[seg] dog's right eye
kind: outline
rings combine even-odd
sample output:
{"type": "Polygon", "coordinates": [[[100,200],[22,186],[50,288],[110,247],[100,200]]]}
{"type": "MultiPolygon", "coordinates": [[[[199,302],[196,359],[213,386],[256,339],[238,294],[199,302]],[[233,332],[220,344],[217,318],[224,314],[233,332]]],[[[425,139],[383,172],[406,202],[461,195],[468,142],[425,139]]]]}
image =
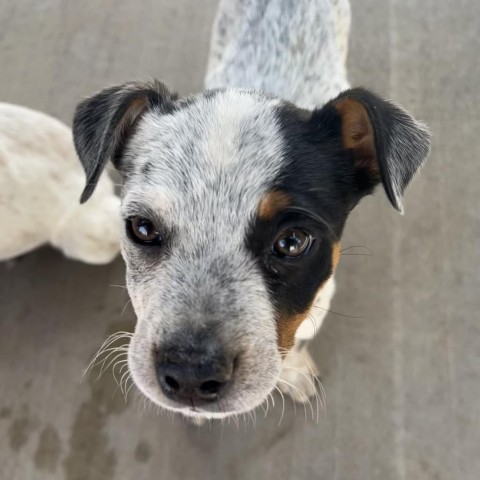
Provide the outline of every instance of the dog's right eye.
{"type": "Polygon", "coordinates": [[[149,219],[138,216],[127,219],[127,229],[130,236],[135,242],[146,245],[159,245],[162,243],[163,239],[161,234],[151,221],[149,219]]]}

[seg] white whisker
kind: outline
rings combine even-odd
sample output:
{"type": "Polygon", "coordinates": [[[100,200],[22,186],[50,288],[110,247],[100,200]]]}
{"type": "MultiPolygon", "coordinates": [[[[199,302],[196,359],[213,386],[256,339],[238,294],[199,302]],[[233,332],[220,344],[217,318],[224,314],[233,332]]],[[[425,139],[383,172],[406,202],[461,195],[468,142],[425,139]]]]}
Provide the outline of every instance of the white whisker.
{"type": "Polygon", "coordinates": [[[279,387],[277,386],[275,386],[275,388],[279,393],[282,399],[282,411],[281,415],[278,425],[279,427],[280,425],[284,415],[285,409],[285,401],[284,396],[279,387]]]}

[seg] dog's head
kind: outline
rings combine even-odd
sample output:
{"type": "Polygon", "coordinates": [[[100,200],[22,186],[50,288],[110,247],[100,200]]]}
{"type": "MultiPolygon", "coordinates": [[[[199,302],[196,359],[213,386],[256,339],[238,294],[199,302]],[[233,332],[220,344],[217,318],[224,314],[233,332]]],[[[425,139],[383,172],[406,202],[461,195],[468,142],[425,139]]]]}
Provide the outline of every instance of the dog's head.
{"type": "Polygon", "coordinates": [[[180,100],[159,83],[130,83],[107,89],[78,105],[73,128],[76,148],[88,177],[82,200],[88,200],[109,158],[124,177],[122,211],[125,222],[122,250],[127,266],[127,285],[139,321],[129,349],[129,366],[136,384],[155,403],[186,414],[219,417],[252,409],[264,400],[276,384],[285,352],[292,346],[297,328],[305,320],[314,302],[333,273],[339,257],[339,241],[348,213],[381,182],[393,206],[402,211],[402,193],[428,154],[429,136],[426,130],[401,109],[360,88],[346,91],[315,112],[307,111],[262,92],[230,89],[210,91],[180,100]]]}

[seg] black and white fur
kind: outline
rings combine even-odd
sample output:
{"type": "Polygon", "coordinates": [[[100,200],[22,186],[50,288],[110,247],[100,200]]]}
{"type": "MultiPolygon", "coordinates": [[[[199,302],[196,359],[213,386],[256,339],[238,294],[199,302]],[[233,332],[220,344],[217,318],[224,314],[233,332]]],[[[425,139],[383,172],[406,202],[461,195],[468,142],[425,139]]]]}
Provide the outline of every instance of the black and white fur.
{"type": "Polygon", "coordinates": [[[295,340],[309,339],[320,326],[334,291],[335,254],[347,216],[364,195],[370,194],[378,183],[382,183],[393,206],[401,211],[403,191],[425,159],[429,148],[429,132],[401,109],[362,89],[349,90],[344,67],[351,12],[347,0],[221,0],[215,24],[205,92],[180,100],[159,82],[128,83],[105,90],[79,104],[74,119],[75,146],[88,177],[82,201],[87,201],[109,159],[124,176],[122,211],[127,227],[122,238],[122,253],[127,265],[127,286],[139,321],[129,349],[129,367],[135,383],[146,396],[159,405],[195,417],[220,418],[247,411],[264,402],[277,383],[300,401],[315,393],[308,356],[293,345],[291,323],[304,319],[295,330],[295,340]],[[179,399],[162,389],[165,361],[173,370],[206,379],[228,369],[227,385],[207,402],[193,397],[179,399]],[[272,243],[280,230],[294,226],[310,232],[314,241],[307,255],[293,261],[272,254],[272,243]],[[146,246],[134,242],[127,226],[133,217],[148,218],[161,233],[162,245],[146,246]],[[282,192],[288,203],[265,217],[258,208],[271,192],[282,192]]]}

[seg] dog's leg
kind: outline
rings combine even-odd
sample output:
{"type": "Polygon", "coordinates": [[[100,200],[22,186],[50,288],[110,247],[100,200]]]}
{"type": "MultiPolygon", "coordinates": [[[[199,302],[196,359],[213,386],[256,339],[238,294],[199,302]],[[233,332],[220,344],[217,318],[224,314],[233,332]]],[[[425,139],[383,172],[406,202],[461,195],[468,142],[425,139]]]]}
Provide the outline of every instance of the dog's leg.
{"type": "Polygon", "coordinates": [[[297,331],[295,344],[284,359],[282,369],[278,383],[278,388],[283,392],[291,396],[294,401],[302,403],[308,402],[310,398],[315,395],[320,387],[320,383],[318,379],[319,370],[309,353],[306,347],[309,340],[313,338],[320,328],[327,313],[330,305],[331,300],[335,292],[335,281],[332,276],[322,289],[316,299],[312,308],[309,317],[302,323],[297,331]]]}
{"type": "Polygon", "coordinates": [[[318,369],[308,351],[306,347],[305,341],[298,341],[284,359],[282,369],[277,386],[282,392],[289,395],[295,402],[304,403],[308,402],[310,398],[316,394],[318,385],[317,377],[319,373],[318,369]]]}

